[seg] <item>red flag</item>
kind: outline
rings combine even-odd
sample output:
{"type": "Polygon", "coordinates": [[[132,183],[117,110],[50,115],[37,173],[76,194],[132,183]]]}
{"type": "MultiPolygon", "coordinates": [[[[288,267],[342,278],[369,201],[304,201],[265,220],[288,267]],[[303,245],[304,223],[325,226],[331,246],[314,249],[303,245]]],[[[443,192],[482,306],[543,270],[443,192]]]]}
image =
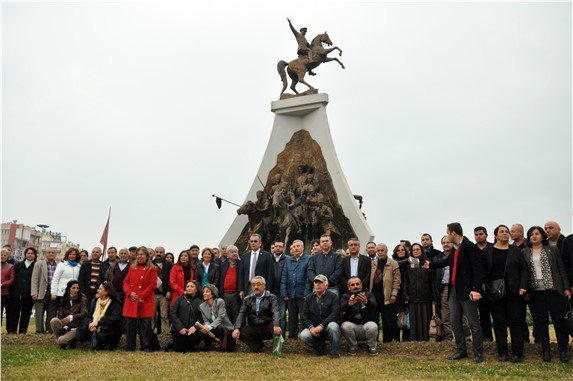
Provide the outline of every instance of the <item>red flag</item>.
{"type": "Polygon", "coordinates": [[[105,226],[100,242],[103,246],[103,251],[101,259],[102,261],[105,260],[106,255],[107,251],[107,247],[109,228],[110,218],[111,212],[111,208],[110,208],[106,225],[105,226]]]}

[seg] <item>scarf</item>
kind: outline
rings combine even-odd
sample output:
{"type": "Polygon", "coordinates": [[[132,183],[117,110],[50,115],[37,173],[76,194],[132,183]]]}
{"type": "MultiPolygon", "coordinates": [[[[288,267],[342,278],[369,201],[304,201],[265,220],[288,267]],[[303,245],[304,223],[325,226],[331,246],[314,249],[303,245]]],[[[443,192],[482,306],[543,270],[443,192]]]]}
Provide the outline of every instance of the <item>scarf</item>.
{"type": "Polygon", "coordinates": [[[93,316],[93,322],[98,323],[100,319],[104,316],[108,308],[111,303],[111,298],[108,297],[105,301],[101,299],[98,298],[96,302],[96,307],[93,316]]]}
{"type": "MultiPolygon", "coordinates": [[[[542,276],[542,284],[543,288],[547,290],[554,289],[554,286],[549,259],[544,247],[542,247],[540,255],[540,259],[542,276]]],[[[538,281],[536,278],[535,265],[533,259],[533,248],[531,248],[529,252],[530,264],[530,269],[532,289],[535,290],[538,288],[538,281]]]]}
{"type": "Polygon", "coordinates": [[[69,265],[73,267],[77,266],[78,262],[76,261],[72,261],[68,259],[67,261],[69,265]]]}

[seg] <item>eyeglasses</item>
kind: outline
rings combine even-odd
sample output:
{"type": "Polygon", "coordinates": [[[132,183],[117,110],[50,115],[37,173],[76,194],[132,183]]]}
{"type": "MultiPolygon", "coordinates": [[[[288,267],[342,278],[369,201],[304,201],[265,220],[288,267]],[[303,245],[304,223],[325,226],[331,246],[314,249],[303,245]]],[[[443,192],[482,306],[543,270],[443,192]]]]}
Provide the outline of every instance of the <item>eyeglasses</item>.
{"type": "Polygon", "coordinates": [[[354,243],[350,244],[347,245],[349,246],[360,246],[358,244],[354,243]]]}

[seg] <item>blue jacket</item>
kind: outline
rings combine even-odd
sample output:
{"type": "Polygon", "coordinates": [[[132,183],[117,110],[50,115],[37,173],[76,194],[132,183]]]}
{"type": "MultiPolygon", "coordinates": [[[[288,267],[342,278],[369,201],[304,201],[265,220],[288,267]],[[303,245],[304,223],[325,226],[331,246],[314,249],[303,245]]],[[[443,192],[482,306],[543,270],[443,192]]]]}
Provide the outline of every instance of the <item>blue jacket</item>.
{"type": "Polygon", "coordinates": [[[280,285],[280,297],[283,298],[287,296],[291,299],[302,298],[311,293],[312,289],[308,281],[307,274],[308,265],[311,258],[310,254],[303,253],[298,261],[292,256],[287,258],[283,267],[280,285]]]}

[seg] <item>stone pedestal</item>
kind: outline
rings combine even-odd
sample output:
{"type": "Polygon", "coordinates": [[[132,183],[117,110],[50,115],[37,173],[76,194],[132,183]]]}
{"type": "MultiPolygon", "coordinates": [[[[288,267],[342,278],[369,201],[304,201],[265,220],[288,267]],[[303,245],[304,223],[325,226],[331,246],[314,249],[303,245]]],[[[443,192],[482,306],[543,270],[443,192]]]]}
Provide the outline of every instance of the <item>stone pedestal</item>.
{"type": "MultiPolygon", "coordinates": [[[[332,226],[333,240],[337,248],[345,246],[348,233],[357,236],[363,247],[374,238],[373,234],[361,212],[346,180],[336,154],[329,128],[326,110],[329,95],[323,93],[275,101],[271,105],[271,111],[276,114],[269,142],[260,167],[245,200],[257,202],[257,192],[265,191],[266,201],[256,203],[258,205],[265,204],[272,209],[281,202],[281,207],[265,212],[267,224],[270,218],[286,222],[299,219],[299,226],[291,228],[287,245],[296,237],[296,230],[301,230],[301,220],[310,220],[301,215],[308,212],[319,228],[328,230],[332,226]],[[306,177],[305,171],[314,173],[308,176],[308,184],[303,184],[306,177]],[[318,211],[322,199],[327,206],[322,207],[326,210],[318,211]],[[296,206],[301,204],[301,198],[308,207],[296,206]],[[278,188],[282,189],[280,197],[276,197],[278,188]],[[322,216],[327,216],[332,222],[325,221],[322,216]],[[287,217],[282,213],[287,210],[287,217]]],[[[237,243],[240,251],[246,249],[245,232],[251,228],[258,223],[245,215],[238,215],[221,241],[225,244],[237,243]]],[[[265,237],[265,233],[261,232],[265,241],[276,238],[274,230],[265,237]]],[[[315,226],[313,236],[306,239],[321,237],[315,226]]],[[[306,245],[305,252],[311,248],[306,245]]]]}

